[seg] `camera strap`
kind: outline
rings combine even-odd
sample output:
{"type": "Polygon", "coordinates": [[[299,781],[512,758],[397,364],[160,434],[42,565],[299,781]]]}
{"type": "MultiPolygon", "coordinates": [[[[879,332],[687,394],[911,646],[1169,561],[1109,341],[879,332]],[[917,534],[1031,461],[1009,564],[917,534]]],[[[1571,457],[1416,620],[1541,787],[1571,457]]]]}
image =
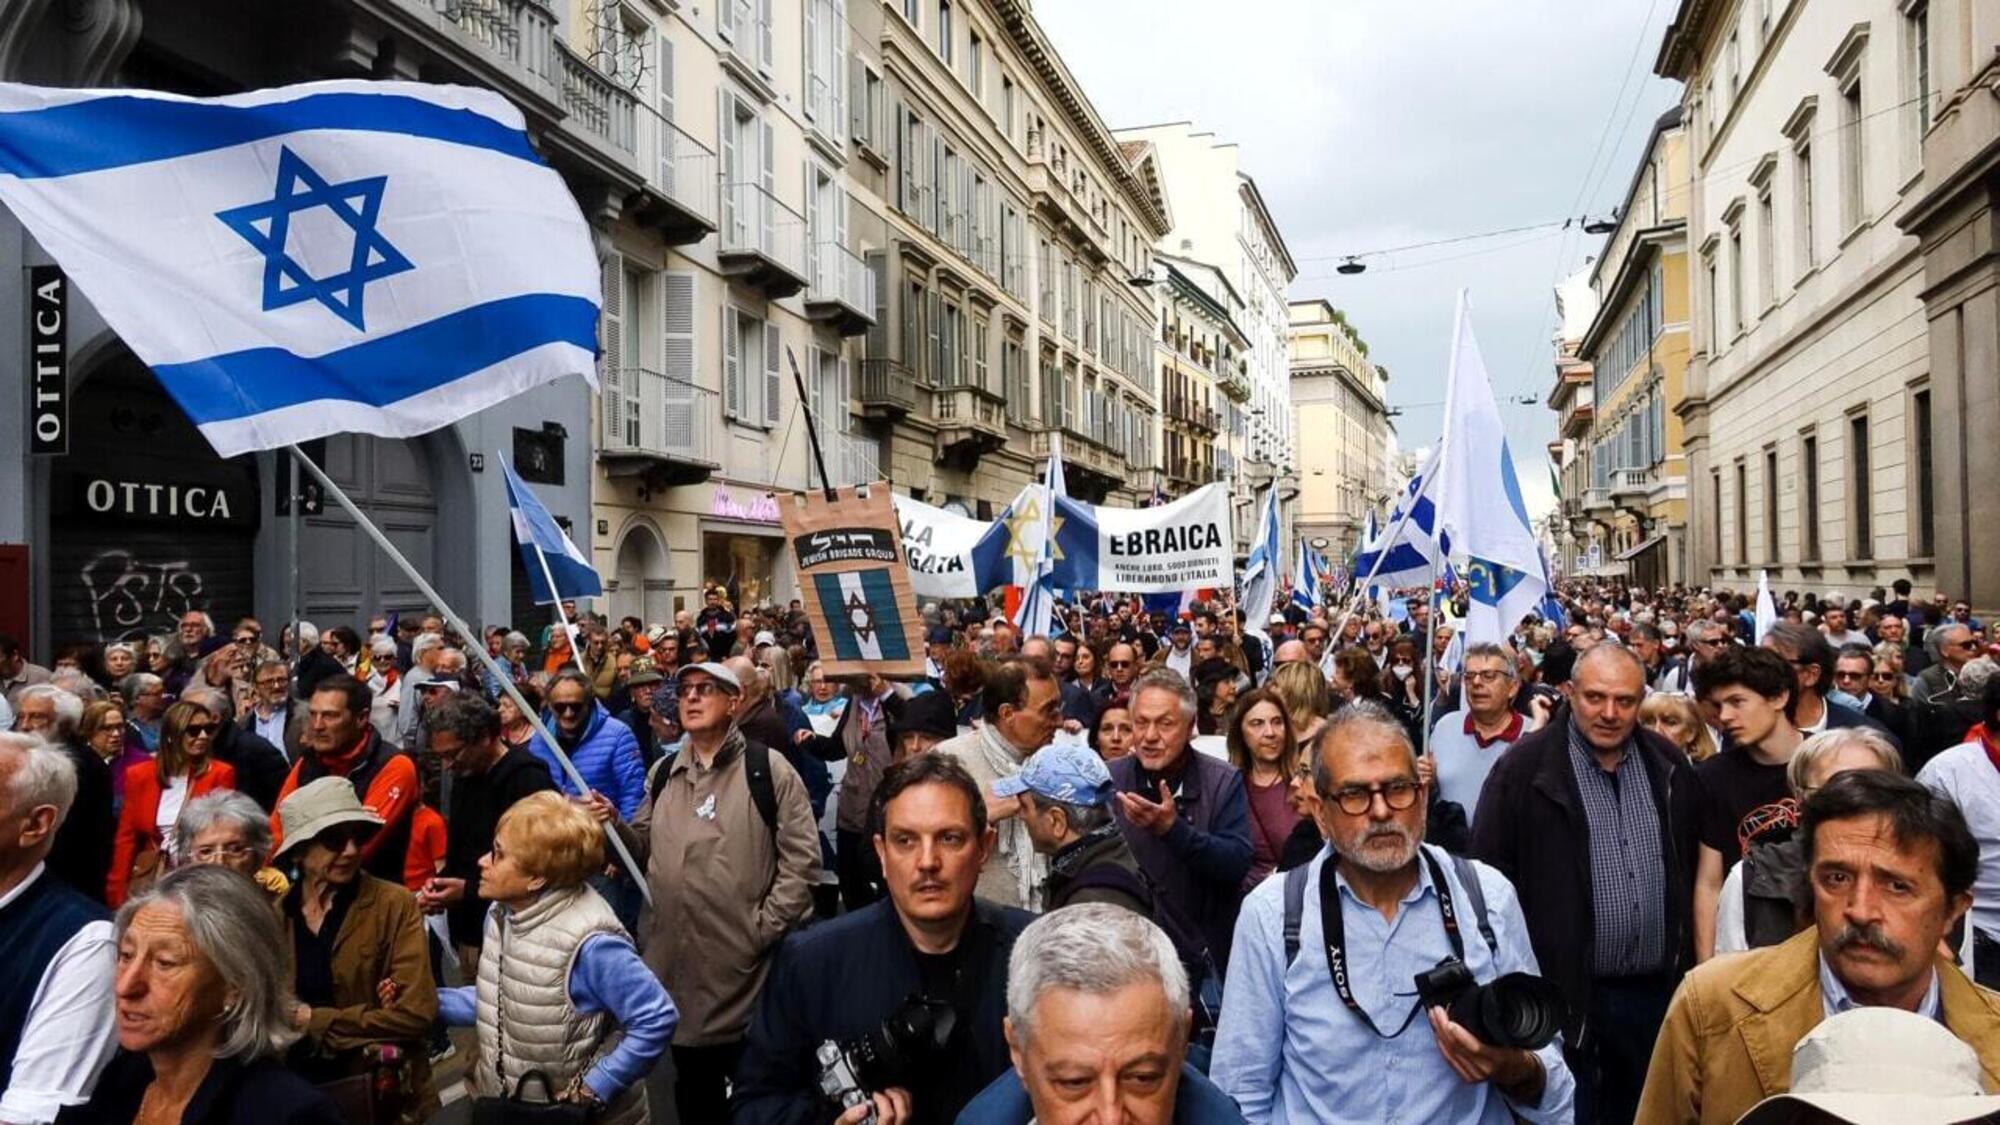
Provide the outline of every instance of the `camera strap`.
{"type": "MultiPolygon", "coordinates": [[[[1320,872],[1320,892],[1326,952],[1333,986],[1345,1007],[1356,1015],[1378,1038],[1393,1039],[1404,1033],[1424,1006],[1420,997],[1414,1004],[1410,1012],[1393,1033],[1384,1033],[1352,994],[1345,952],[1343,911],[1337,884],[1337,864],[1335,857],[1329,856],[1320,872]]],[[[1429,871],[1438,900],[1446,934],[1456,958],[1464,961],[1465,951],[1449,886],[1442,869],[1429,850],[1419,846],[1419,854],[1429,871]]]]}

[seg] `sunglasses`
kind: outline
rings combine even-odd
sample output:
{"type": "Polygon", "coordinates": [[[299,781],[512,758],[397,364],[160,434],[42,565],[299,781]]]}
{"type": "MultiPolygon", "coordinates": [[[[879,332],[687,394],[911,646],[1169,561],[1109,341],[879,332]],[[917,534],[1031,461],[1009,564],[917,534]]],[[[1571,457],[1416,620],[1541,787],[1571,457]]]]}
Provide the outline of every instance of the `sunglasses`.
{"type": "Polygon", "coordinates": [[[184,729],[184,734],[188,737],[192,738],[210,736],[214,734],[217,729],[217,723],[190,723],[184,729]]]}
{"type": "Polygon", "coordinates": [[[558,703],[551,702],[549,706],[552,711],[565,714],[582,712],[588,705],[584,702],[558,703]]]}
{"type": "Polygon", "coordinates": [[[699,681],[684,682],[677,685],[675,695],[681,699],[692,699],[705,698],[712,694],[718,693],[721,689],[715,683],[703,680],[699,681]]]}
{"type": "Polygon", "coordinates": [[[234,637],[234,643],[241,645],[255,644],[260,639],[258,635],[252,634],[234,637]]]}

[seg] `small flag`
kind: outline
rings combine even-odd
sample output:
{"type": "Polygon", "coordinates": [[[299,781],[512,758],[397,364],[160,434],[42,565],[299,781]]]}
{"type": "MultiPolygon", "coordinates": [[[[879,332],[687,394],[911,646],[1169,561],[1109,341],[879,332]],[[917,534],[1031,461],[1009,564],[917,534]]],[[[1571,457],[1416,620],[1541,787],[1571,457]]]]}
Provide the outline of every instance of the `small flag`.
{"type": "Polygon", "coordinates": [[[1766,635],[1775,627],[1778,617],[1774,599],[1768,583],[1768,572],[1759,569],[1758,590],[1755,605],[1755,615],[1754,642],[1761,644],[1766,635]]]}
{"type": "Polygon", "coordinates": [[[912,658],[890,571],[879,569],[813,574],[813,580],[822,604],[827,607],[828,647],[836,659],[846,661],[906,661],[912,658]]]}
{"type": "Polygon", "coordinates": [[[601,280],[589,227],[563,180],[534,150],[520,109],[492,90],[420,83],[343,80],[274,88],[208,99],[137,90],[55,89],[0,82],[0,200],[62,267],[220,455],[227,457],[346,432],[405,438],[437,429],[567,374],[594,379],[601,280]]]}
{"type": "Polygon", "coordinates": [[[535,604],[552,604],[566,599],[601,596],[602,581],[585,554],[574,544],[529,487],[523,482],[503,457],[496,455],[503,470],[514,533],[535,604]],[[551,592],[548,578],[553,578],[555,589],[551,592]]]}
{"type": "Polygon", "coordinates": [[[1437,526],[1436,479],[1442,449],[1434,450],[1401,490],[1388,519],[1378,525],[1372,512],[1353,571],[1363,577],[1375,571],[1370,587],[1391,589],[1430,584],[1437,567],[1450,555],[1450,538],[1441,534],[1437,526]]]}

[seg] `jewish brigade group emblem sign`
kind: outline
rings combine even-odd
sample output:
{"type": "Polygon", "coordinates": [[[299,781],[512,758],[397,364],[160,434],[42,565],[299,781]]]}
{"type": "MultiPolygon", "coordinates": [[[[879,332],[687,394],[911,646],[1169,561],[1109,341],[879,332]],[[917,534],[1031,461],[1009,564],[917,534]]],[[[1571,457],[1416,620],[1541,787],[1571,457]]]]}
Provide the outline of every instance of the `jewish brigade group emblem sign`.
{"type": "Polygon", "coordinates": [[[920,680],[925,672],[920,621],[903,554],[896,514],[886,485],[841,489],[833,501],[818,492],[797,496],[780,505],[783,526],[798,568],[802,596],[819,644],[819,656],[827,675],[872,673],[891,679],[920,680]]]}

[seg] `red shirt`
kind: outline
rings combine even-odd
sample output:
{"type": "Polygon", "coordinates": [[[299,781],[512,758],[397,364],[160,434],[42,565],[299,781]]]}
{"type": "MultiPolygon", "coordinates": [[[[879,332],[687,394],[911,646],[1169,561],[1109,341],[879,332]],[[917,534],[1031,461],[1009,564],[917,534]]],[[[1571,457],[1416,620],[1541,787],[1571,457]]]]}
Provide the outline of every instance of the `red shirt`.
{"type": "Polygon", "coordinates": [[[447,829],[445,820],[437,810],[426,804],[419,804],[413,809],[411,837],[405,863],[404,880],[407,889],[414,893],[420,891],[441,869],[446,853],[447,829]]]}

